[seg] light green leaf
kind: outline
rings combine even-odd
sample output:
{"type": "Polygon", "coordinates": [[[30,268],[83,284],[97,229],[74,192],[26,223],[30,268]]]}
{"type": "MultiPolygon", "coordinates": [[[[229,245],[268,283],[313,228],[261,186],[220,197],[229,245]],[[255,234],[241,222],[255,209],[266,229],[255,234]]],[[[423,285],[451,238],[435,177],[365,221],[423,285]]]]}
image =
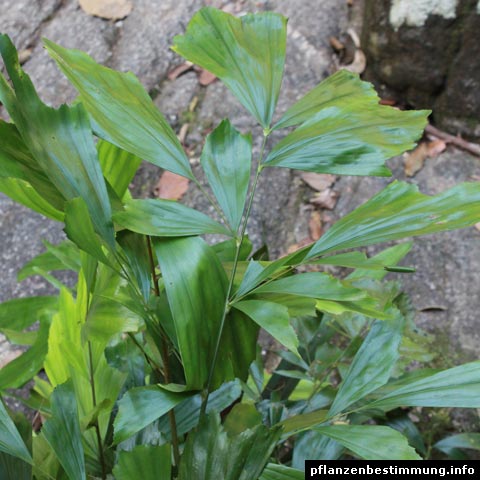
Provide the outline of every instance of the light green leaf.
{"type": "Polygon", "coordinates": [[[240,434],[229,433],[221,426],[219,414],[211,414],[201,421],[196,431],[190,433],[187,438],[179,469],[179,480],[189,480],[193,478],[200,480],[220,479],[225,480],[248,480],[257,479],[263,470],[278,439],[280,432],[279,427],[270,429],[261,424],[251,429],[245,429],[240,434]]]}
{"type": "Polygon", "coordinates": [[[312,258],[332,251],[363,246],[409,237],[468,227],[478,222],[480,211],[480,183],[463,183],[435,196],[429,196],[419,193],[417,186],[395,181],[368,201],[333,225],[314,245],[306,258],[312,258]]]}
{"type": "Polygon", "coordinates": [[[155,385],[139,387],[128,390],[118,403],[118,412],[114,424],[114,439],[115,443],[119,443],[127,439],[145,427],[149,424],[167,413],[178,404],[190,396],[188,393],[181,393],[168,391],[155,385]]]}
{"type": "Polygon", "coordinates": [[[223,120],[218,126],[207,138],[201,157],[201,163],[214,194],[234,232],[238,230],[242,217],[247,194],[250,176],[252,153],[252,146],[251,135],[242,135],[232,126],[228,120],[223,120]]]}
{"type": "Polygon", "coordinates": [[[14,423],[10,417],[2,401],[0,399],[0,451],[21,459],[30,464],[32,463],[32,458],[14,423]]]}
{"type": "Polygon", "coordinates": [[[346,284],[327,274],[320,272],[307,272],[287,277],[267,283],[256,289],[254,293],[281,293],[328,300],[352,301],[361,299],[367,296],[366,292],[346,284]]]}
{"type": "Polygon", "coordinates": [[[460,433],[462,434],[453,435],[445,438],[435,443],[433,447],[439,450],[448,455],[455,449],[470,449],[480,451],[480,433],[460,433]]]}
{"type": "Polygon", "coordinates": [[[397,431],[389,427],[373,425],[330,425],[332,426],[318,427],[315,430],[335,440],[360,458],[367,460],[422,460],[411,446],[409,446],[406,438],[397,431]]]}
{"type": "Polygon", "coordinates": [[[43,363],[48,350],[48,336],[50,324],[48,318],[44,318],[41,322],[35,342],[28,350],[4,366],[0,370],[0,389],[4,390],[8,388],[20,388],[34,377],[43,366],[43,363]]]}
{"type": "Polygon", "coordinates": [[[403,332],[404,316],[397,310],[392,320],[376,321],[373,325],[354,358],[340,386],[337,395],[328,414],[333,417],[354,403],[388,382],[393,369],[399,357],[399,347],[403,332]]]}
{"type": "Polygon", "coordinates": [[[10,88],[5,79],[0,76],[0,98],[20,132],[25,143],[46,175],[67,201],[80,196],[85,201],[97,233],[110,245],[114,245],[114,236],[110,203],[105,182],[100,167],[87,114],[81,103],[71,107],[62,105],[58,110],[48,107],[40,101],[29,77],[20,67],[16,51],[7,35],[0,35],[0,50],[7,70],[15,90],[10,88]]]}
{"type": "Polygon", "coordinates": [[[260,300],[246,300],[234,304],[234,308],[238,309],[247,315],[262,328],[272,335],[276,340],[298,356],[298,339],[294,330],[290,324],[288,308],[282,305],[271,302],[260,300]]]}
{"type": "Polygon", "coordinates": [[[392,157],[412,148],[424,129],[429,111],[401,111],[388,106],[379,105],[379,100],[371,85],[360,81],[357,76],[346,72],[339,72],[323,82],[287,111],[275,128],[294,125],[301,123],[299,127],[279,142],[271,151],[264,163],[265,166],[276,166],[323,173],[354,175],[372,175],[387,176],[391,173],[384,165],[385,161],[392,157]]]}
{"type": "MultiPolygon", "coordinates": [[[[213,358],[217,338],[224,309],[227,286],[227,277],[214,251],[198,236],[174,239],[155,239],[154,246],[159,262],[174,323],[187,384],[190,389],[202,389],[206,384],[213,358]]],[[[224,376],[233,374],[229,361],[218,364],[218,378],[215,382],[215,389],[225,380],[224,376]]]]}
{"type": "Polygon", "coordinates": [[[79,92],[81,100],[93,120],[93,129],[99,137],[135,155],[160,167],[191,179],[193,175],[187,158],[175,134],[153,103],[147,92],[138,80],[131,72],[121,73],[97,64],[90,56],[78,50],[66,49],[44,38],[44,43],[48,52],[62,71],[79,92]]]}
{"type": "Polygon", "coordinates": [[[104,176],[120,199],[123,197],[141,162],[141,158],[111,143],[100,139],[97,144],[98,157],[104,176]]]}
{"type": "Polygon", "coordinates": [[[206,7],[197,12],[189,23],[185,35],[175,36],[173,50],[187,59],[211,72],[220,78],[264,128],[269,128],[276,105],[281,84],[285,59],[286,41],[286,18],[270,12],[255,14],[248,14],[238,18],[216,9],[206,7]]]}
{"type": "Polygon", "coordinates": [[[136,447],[130,451],[120,451],[118,461],[113,470],[114,475],[116,480],[132,480],[136,478],[144,480],[160,480],[170,478],[171,472],[171,449],[169,443],[159,446],[141,445],[136,447]]]}
{"type": "Polygon", "coordinates": [[[304,480],[305,476],[304,471],[294,469],[286,466],[269,463],[265,468],[260,477],[259,480],[304,480]]]}
{"type": "Polygon", "coordinates": [[[125,210],[115,213],[113,218],[116,223],[135,232],[153,236],[172,237],[198,235],[208,233],[216,233],[230,236],[231,234],[227,229],[203,213],[171,200],[157,199],[146,199],[144,200],[128,200],[125,206],[125,210]]]}
{"type": "Polygon", "coordinates": [[[78,415],[77,402],[72,382],[70,381],[56,387],[51,397],[51,405],[52,417],[42,426],[42,433],[46,440],[54,451],[58,459],[70,480],[86,480],[86,474],[84,453],[78,415]]]}
{"type": "Polygon", "coordinates": [[[52,296],[39,296],[37,297],[29,297],[9,300],[0,304],[0,331],[4,329],[14,330],[20,332],[38,320],[39,320],[43,311],[55,311],[58,303],[57,298],[52,296]]]}
{"type": "Polygon", "coordinates": [[[38,255],[24,265],[17,275],[18,280],[21,281],[28,277],[36,274],[39,269],[45,271],[67,270],[78,271],[81,266],[79,249],[76,245],[68,240],[67,240],[57,245],[53,245],[48,242],[43,242],[47,249],[47,251],[38,255]]]}
{"type": "Polygon", "coordinates": [[[445,370],[407,383],[365,406],[365,408],[384,408],[389,409],[404,406],[447,407],[472,408],[480,408],[480,361],[476,361],[445,370]]]}
{"type": "Polygon", "coordinates": [[[348,108],[352,106],[352,102],[356,102],[359,106],[363,103],[366,105],[374,105],[379,103],[379,98],[372,84],[361,80],[358,75],[345,70],[341,70],[325,79],[286,111],[280,120],[274,125],[273,129],[278,129],[297,125],[306,121],[325,108],[333,106],[339,108],[348,108]]]}
{"type": "Polygon", "coordinates": [[[21,204],[47,217],[57,221],[63,221],[63,213],[53,207],[33,188],[31,184],[23,180],[17,178],[5,177],[0,177],[0,192],[1,192],[8,196],[16,202],[21,204]]]}

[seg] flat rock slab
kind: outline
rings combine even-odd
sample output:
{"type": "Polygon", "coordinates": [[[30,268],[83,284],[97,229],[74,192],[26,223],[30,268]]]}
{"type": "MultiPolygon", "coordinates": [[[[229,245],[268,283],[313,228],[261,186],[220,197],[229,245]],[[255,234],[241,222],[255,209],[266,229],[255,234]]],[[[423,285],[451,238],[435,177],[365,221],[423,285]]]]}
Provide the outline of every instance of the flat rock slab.
{"type": "MultiPolygon", "coordinates": [[[[182,33],[193,13],[205,2],[237,14],[267,8],[268,2],[233,1],[137,0],[129,17],[115,23],[86,15],[74,0],[34,2],[27,0],[7,0],[7,8],[2,8],[0,31],[10,34],[19,48],[33,50],[25,66],[44,100],[53,105],[73,100],[76,93],[48,58],[39,40],[44,36],[67,47],[82,48],[98,61],[114,68],[134,71],[155,98],[155,102],[178,132],[185,123],[189,124],[185,141],[195,170],[199,175],[198,160],[205,135],[225,117],[229,117],[237,128],[244,132],[254,127],[256,156],[259,149],[260,132],[248,114],[221,83],[215,82],[207,87],[200,86],[195,72],[191,71],[171,81],[167,79],[167,72],[184,61],[168,49],[174,35],[182,33]],[[190,111],[193,100],[195,108],[190,111]]],[[[473,228],[465,231],[418,240],[406,263],[415,265],[418,271],[405,282],[417,309],[428,309],[421,317],[428,325],[442,330],[459,345],[471,352],[479,348],[477,314],[480,308],[480,298],[477,294],[480,268],[478,252],[480,233],[473,228]]],[[[329,35],[338,36],[348,23],[348,3],[334,0],[292,2],[280,0],[271,5],[277,11],[290,17],[286,72],[278,108],[279,114],[330,73],[332,52],[328,44],[329,35]]],[[[309,192],[296,173],[286,169],[266,169],[261,180],[248,232],[256,245],[267,242],[273,257],[285,252],[288,247],[308,236],[309,211],[304,207],[304,195],[309,192]]],[[[15,297],[50,292],[51,288],[40,279],[32,278],[20,284],[16,284],[16,272],[31,258],[43,250],[41,238],[55,243],[63,239],[62,226],[24,209],[0,195],[0,234],[3,274],[0,279],[0,302],[15,297]]],[[[426,193],[434,193],[479,173],[479,161],[461,152],[450,150],[440,157],[429,161],[414,179],[426,193]]],[[[332,216],[339,217],[367,199],[389,180],[351,177],[343,177],[334,185],[341,195],[332,216]]],[[[156,167],[144,163],[135,182],[135,196],[151,197],[161,171],[156,167]]],[[[184,198],[186,202],[210,213],[208,203],[191,187],[184,198]]],[[[391,161],[396,174],[402,177],[401,159],[391,161]]]]}

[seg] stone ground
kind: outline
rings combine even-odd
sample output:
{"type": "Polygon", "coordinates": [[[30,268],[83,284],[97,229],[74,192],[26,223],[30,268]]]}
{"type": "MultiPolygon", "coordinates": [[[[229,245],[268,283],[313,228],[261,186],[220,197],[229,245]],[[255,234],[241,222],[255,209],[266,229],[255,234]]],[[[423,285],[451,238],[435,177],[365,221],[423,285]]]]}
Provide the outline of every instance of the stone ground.
{"type": "MultiPolygon", "coordinates": [[[[331,35],[339,36],[350,24],[358,24],[359,1],[349,8],[346,0],[259,1],[183,0],[135,0],[133,12],[124,20],[113,22],[89,16],[82,11],[75,0],[1,0],[0,31],[10,35],[19,50],[32,49],[24,68],[31,76],[43,100],[55,106],[74,99],[75,93],[42,48],[40,38],[46,37],[64,46],[85,50],[98,61],[116,69],[133,71],[152,94],[157,104],[178,132],[187,120],[190,125],[185,143],[192,152],[192,163],[197,158],[204,134],[227,115],[240,130],[247,130],[254,126],[252,119],[221,84],[217,82],[201,87],[194,72],[189,72],[170,82],[166,73],[183,61],[169,50],[173,36],[183,32],[192,14],[205,3],[236,13],[272,9],[289,17],[288,47],[286,73],[278,109],[280,113],[332,72],[332,51],[328,40],[331,35]],[[188,112],[189,105],[196,96],[198,103],[193,115],[188,112]]],[[[417,272],[408,278],[407,291],[411,294],[422,325],[438,334],[441,355],[448,355],[447,363],[477,356],[480,343],[478,316],[480,297],[478,293],[480,265],[480,232],[472,229],[417,240],[405,264],[416,266],[417,272]]],[[[254,206],[249,232],[256,244],[266,241],[273,256],[308,237],[308,222],[311,212],[304,199],[312,193],[295,172],[285,169],[268,169],[260,184],[259,194],[254,206]]],[[[16,273],[24,263],[43,250],[42,238],[54,243],[62,239],[61,226],[43,218],[0,196],[0,254],[3,270],[0,280],[0,302],[14,297],[43,294],[52,290],[41,280],[33,277],[20,284],[16,283],[16,273]]],[[[412,181],[418,184],[423,192],[433,194],[462,181],[480,178],[480,160],[450,147],[436,159],[431,159],[412,181]]],[[[321,212],[325,219],[338,218],[366,200],[390,180],[344,177],[333,186],[339,193],[339,200],[334,212],[321,212]]],[[[151,165],[143,165],[133,187],[137,196],[150,196],[161,172],[151,165]]],[[[185,198],[186,202],[199,208],[209,209],[196,192],[191,188],[185,198]]],[[[397,178],[403,178],[402,160],[398,158],[390,162],[397,178]]],[[[4,356],[12,355],[4,348],[4,356]]]]}

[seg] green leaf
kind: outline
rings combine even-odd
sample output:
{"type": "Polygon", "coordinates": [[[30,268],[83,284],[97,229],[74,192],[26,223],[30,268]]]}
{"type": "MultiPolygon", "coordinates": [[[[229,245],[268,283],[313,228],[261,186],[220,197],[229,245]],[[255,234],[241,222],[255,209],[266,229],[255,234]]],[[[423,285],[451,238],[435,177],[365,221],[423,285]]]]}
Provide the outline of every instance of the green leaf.
{"type": "Polygon", "coordinates": [[[280,293],[329,300],[334,300],[347,301],[358,300],[366,297],[366,293],[362,290],[356,288],[343,283],[330,275],[320,272],[307,272],[273,281],[257,288],[254,293],[280,293]]]}
{"type": "Polygon", "coordinates": [[[231,434],[224,430],[218,414],[210,414],[205,420],[200,423],[196,431],[189,433],[179,467],[179,480],[189,480],[193,478],[200,480],[220,479],[225,480],[249,480],[258,478],[267,462],[279,436],[281,430],[277,428],[269,429],[263,425],[258,425],[251,429],[246,429],[238,434],[231,434]]]}
{"type": "Polygon", "coordinates": [[[58,301],[56,297],[50,296],[39,296],[37,297],[29,297],[9,300],[0,304],[0,331],[4,329],[14,330],[20,332],[40,319],[42,311],[56,311],[58,301]]]}
{"type": "Polygon", "coordinates": [[[100,139],[97,146],[98,157],[104,176],[120,199],[123,197],[141,162],[140,158],[113,144],[100,139]]]}
{"type": "Polygon", "coordinates": [[[38,372],[43,367],[43,363],[48,350],[48,335],[50,325],[48,319],[43,318],[41,322],[37,337],[33,345],[25,352],[4,366],[0,370],[0,389],[4,390],[8,388],[19,388],[32,379],[38,372]]]}
{"type": "Polygon", "coordinates": [[[286,466],[269,463],[265,468],[260,477],[259,480],[304,480],[305,476],[304,471],[294,469],[286,466]]]}
{"type": "MultiPolygon", "coordinates": [[[[231,262],[233,263],[237,249],[236,240],[234,238],[227,240],[214,244],[212,247],[221,262],[231,262]]],[[[248,236],[245,236],[240,249],[239,256],[239,262],[246,261],[252,250],[252,244],[248,236]]]]}
{"type": "Polygon", "coordinates": [[[201,163],[213,192],[229,223],[234,232],[238,230],[243,214],[249,184],[252,155],[252,144],[251,135],[242,135],[232,126],[228,120],[223,120],[211,134],[207,136],[206,142],[201,157],[201,163]]]}
{"type": "Polygon", "coordinates": [[[114,214],[114,221],[123,227],[135,232],[147,235],[163,237],[168,237],[189,236],[210,233],[222,234],[230,236],[231,234],[227,229],[206,215],[198,211],[181,204],[175,201],[162,199],[146,199],[142,200],[129,200],[125,205],[125,210],[114,214]]]}
{"type": "Polygon", "coordinates": [[[311,412],[292,416],[283,421],[279,423],[283,428],[283,433],[290,435],[296,434],[304,430],[310,429],[314,426],[322,423],[326,421],[329,417],[327,410],[318,410],[311,412]]]}
{"type": "Polygon", "coordinates": [[[197,12],[189,23],[185,35],[175,36],[173,50],[187,59],[211,72],[220,78],[264,128],[269,128],[276,105],[281,84],[285,59],[286,41],[286,19],[280,15],[269,12],[257,14],[248,14],[238,18],[216,9],[206,7],[197,12]]]}
{"type": "Polygon", "coordinates": [[[403,332],[404,316],[397,310],[392,320],[376,321],[373,325],[354,358],[339,388],[338,392],[329,412],[329,416],[334,416],[341,412],[354,403],[388,382],[393,369],[399,357],[399,347],[403,332]]]}
{"type": "Polygon", "coordinates": [[[30,276],[37,274],[38,269],[48,272],[58,270],[64,270],[68,269],[73,271],[77,271],[81,268],[80,253],[78,247],[73,243],[67,240],[57,245],[53,245],[45,241],[44,244],[48,251],[38,255],[24,265],[17,275],[18,280],[21,281],[30,276]]]}
{"type": "Polygon", "coordinates": [[[5,35],[0,35],[0,52],[15,90],[11,89],[4,78],[0,76],[0,98],[20,132],[27,146],[44,172],[67,201],[80,196],[86,204],[96,230],[107,243],[114,245],[114,234],[111,219],[111,208],[106,186],[99,164],[87,113],[81,104],[70,107],[63,105],[57,110],[46,106],[40,101],[29,77],[20,67],[16,51],[10,39],[5,35]]]}
{"type": "MultiPolygon", "coordinates": [[[[174,409],[178,435],[183,435],[190,431],[198,424],[201,410],[202,398],[202,394],[196,394],[179,403],[174,409]]],[[[208,403],[206,409],[206,413],[223,411],[235,402],[242,394],[242,389],[237,379],[231,382],[225,383],[218,389],[214,391],[210,394],[208,403]]],[[[162,432],[168,439],[171,434],[169,419],[165,416],[158,421],[158,430],[162,432]]]]}
{"type": "Polygon", "coordinates": [[[305,460],[309,459],[326,460],[336,460],[340,458],[344,451],[344,447],[334,440],[314,430],[311,430],[301,434],[296,438],[295,443],[292,460],[292,467],[304,469],[305,467],[305,460]]]}
{"type": "Polygon", "coordinates": [[[139,387],[128,390],[118,403],[118,413],[115,419],[114,426],[114,439],[115,443],[119,443],[127,439],[145,427],[149,424],[167,413],[178,404],[190,396],[188,393],[181,393],[168,391],[152,384],[151,386],[139,387]]]}
{"type": "Polygon", "coordinates": [[[44,38],[44,43],[48,52],[62,71],[79,92],[81,100],[93,120],[93,129],[99,137],[135,155],[160,167],[191,179],[194,178],[187,158],[176,136],[139,81],[131,72],[121,73],[97,64],[90,56],[78,50],[66,49],[44,38]]]}
{"type": "Polygon", "coordinates": [[[286,113],[274,128],[301,124],[298,128],[276,144],[264,162],[264,166],[276,166],[323,173],[354,175],[371,175],[388,176],[391,172],[383,165],[386,160],[414,147],[426,124],[426,118],[431,111],[403,111],[387,106],[379,105],[378,98],[370,84],[364,84],[356,75],[340,71],[320,84],[292,107],[286,113]]]}
{"type": "MultiPolygon", "coordinates": [[[[172,313],[187,384],[190,389],[202,389],[206,384],[213,358],[217,338],[224,310],[227,287],[227,277],[214,251],[198,236],[174,239],[155,239],[154,245],[164,281],[169,304],[172,313]]],[[[226,379],[222,376],[231,374],[231,366],[227,362],[219,364],[218,379],[214,382],[217,387],[226,379]]]]}
{"type": "Polygon", "coordinates": [[[234,308],[238,309],[247,315],[262,328],[272,335],[275,339],[291,351],[299,356],[297,349],[299,343],[295,332],[289,322],[289,317],[288,308],[282,305],[276,303],[260,300],[246,300],[234,304],[234,308]]]}
{"type": "Polygon", "coordinates": [[[333,251],[364,246],[409,237],[468,227],[478,222],[480,211],[480,183],[463,183],[435,196],[429,196],[419,193],[417,186],[395,181],[368,201],[333,225],[314,245],[306,257],[311,258],[333,251]]]}
{"type": "Polygon", "coordinates": [[[391,427],[398,431],[407,438],[410,445],[415,448],[418,453],[426,457],[427,451],[423,438],[421,433],[417,427],[406,414],[404,416],[396,417],[391,420],[387,421],[387,426],[391,427]]]}
{"type": "MultiPolygon", "coordinates": [[[[32,156],[15,125],[0,120],[0,177],[2,186],[8,186],[10,181],[11,189],[17,184],[19,189],[23,188],[25,196],[40,199],[40,206],[32,205],[20,202],[33,209],[40,208],[42,204],[46,204],[42,207],[45,211],[39,213],[47,213],[56,220],[62,220],[62,214],[64,199],[62,195],[52,183],[37,162],[32,156]]],[[[6,195],[10,195],[13,191],[5,191],[6,195]]]]}
{"type": "Polygon", "coordinates": [[[21,459],[27,463],[32,464],[32,458],[27,448],[14,423],[10,417],[2,401],[0,399],[0,451],[21,459]]]}
{"type": "Polygon", "coordinates": [[[397,431],[385,426],[369,425],[331,425],[333,426],[317,427],[315,430],[335,440],[349,450],[359,457],[366,460],[422,460],[413,448],[408,445],[406,438],[397,431]]]}
{"type": "Polygon", "coordinates": [[[380,100],[372,84],[361,80],[358,75],[345,70],[340,70],[330,76],[319,84],[287,110],[280,120],[274,125],[273,129],[278,129],[298,125],[308,120],[317,113],[328,107],[344,108],[348,108],[352,106],[352,102],[356,102],[359,106],[363,103],[366,105],[376,105],[380,100]]]}
{"type": "Polygon", "coordinates": [[[130,480],[137,478],[144,480],[160,480],[170,478],[171,472],[171,449],[169,444],[165,444],[160,446],[140,445],[129,451],[120,451],[118,458],[118,462],[112,470],[116,480],[130,480]]]}
{"type": "Polygon", "coordinates": [[[390,409],[403,406],[448,407],[471,408],[480,408],[480,361],[472,362],[429,375],[405,384],[399,388],[392,391],[364,407],[366,408],[385,408],[390,409]]]}
{"type": "Polygon", "coordinates": [[[253,404],[237,403],[232,408],[224,422],[223,426],[228,435],[237,435],[248,429],[254,428],[262,423],[262,416],[253,404]]]}
{"type": "Polygon", "coordinates": [[[448,455],[450,455],[454,449],[470,449],[480,451],[480,433],[460,433],[462,434],[453,435],[445,438],[435,443],[433,447],[439,450],[448,455]]]}
{"type": "Polygon", "coordinates": [[[21,204],[34,211],[54,220],[59,221],[63,221],[63,213],[53,207],[33,188],[31,184],[23,180],[16,178],[6,178],[0,176],[0,191],[16,202],[21,204]]]}
{"type": "Polygon", "coordinates": [[[110,266],[110,264],[102,248],[102,244],[101,240],[96,233],[85,202],[82,198],[78,197],[67,202],[65,209],[65,232],[70,240],[78,246],[82,250],[86,252],[96,259],[110,266]]]}
{"type": "Polygon", "coordinates": [[[42,426],[42,433],[46,440],[54,451],[58,459],[70,480],[86,480],[86,474],[84,453],[78,415],[77,402],[72,382],[69,381],[56,387],[50,399],[51,405],[52,417],[42,426]]]}

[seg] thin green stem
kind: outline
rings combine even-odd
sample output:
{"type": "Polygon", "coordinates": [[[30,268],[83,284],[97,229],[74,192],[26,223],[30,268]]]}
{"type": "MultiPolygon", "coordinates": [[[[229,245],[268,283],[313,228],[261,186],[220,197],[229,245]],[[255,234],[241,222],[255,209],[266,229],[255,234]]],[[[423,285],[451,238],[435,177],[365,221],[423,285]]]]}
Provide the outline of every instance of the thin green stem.
{"type": "MultiPolygon", "coordinates": [[[[102,475],[102,480],[106,480],[107,476],[106,467],[100,429],[97,416],[94,422],[94,426],[96,434],[99,452],[99,459],[101,467],[102,475]]],[[[90,379],[92,398],[93,407],[95,408],[97,405],[96,393],[94,377],[93,360],[92,350],[90,341],[88,341],[89,366],[90,372],[90,379]]]]}
{"type": "MultiPolygon", "coordinates": [[[[168,412],[171,430],[172,443],[175,466],[178,468],[180,460],[180,455],[178,437],[175,414],[173,408],[168,412]]],[[[167,339],[164,333],[162,331],[161,340],[161,354],[163,366],[163,376],[166,384],[170,383],[170,379],[171,379],[168,356],[169,356],[167,339]]],[[[155,264],[153,255],[152,244],[150,236],[146,236],[148,256],[149,256],[150,267],[155,296],[160,297],[160,291],[157,277],[155,271],[155,264]]]]}
{"type": "Polygon", "coordinates": [[[213,376],[217,361],[222,337],[227,315],[230,309],[231,295],[241,249],[244,239],[248,221],[250,215],[257,186],[260,174],[263,168],[262,162],[268,135],[265,135],[263,141],[259,158],[259,162],[251,189],[250,194],[241,229],[240,234],[237,238],[237,242],[233,266],[229,280],[225,299],[225,303],[218,333],[216,341],[211,365],[209,371],[205,392],[200,411],[200,419],[205,416],[212,384],[213,376]]]}

